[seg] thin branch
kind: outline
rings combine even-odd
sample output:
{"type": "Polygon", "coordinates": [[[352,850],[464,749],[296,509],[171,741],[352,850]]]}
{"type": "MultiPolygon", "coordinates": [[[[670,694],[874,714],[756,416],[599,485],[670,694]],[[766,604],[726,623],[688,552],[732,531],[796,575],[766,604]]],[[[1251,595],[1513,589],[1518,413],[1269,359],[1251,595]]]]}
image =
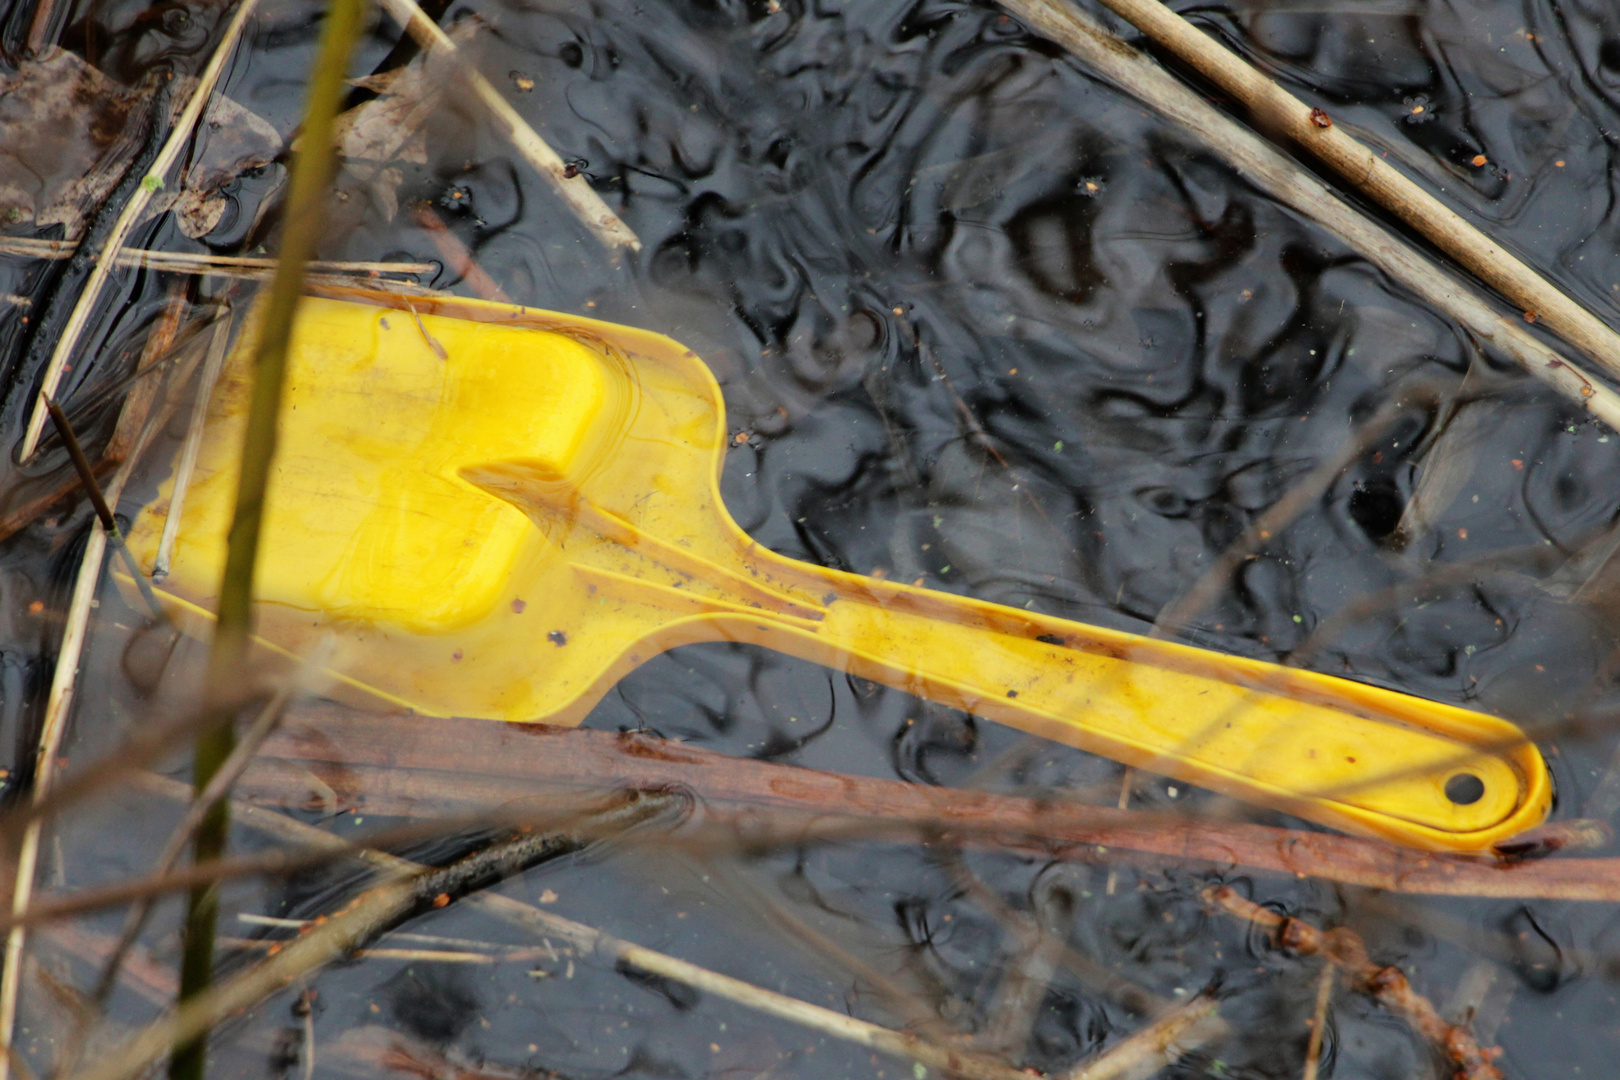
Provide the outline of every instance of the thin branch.
{"type": "MultiPolygon", "coordinates": [[[[262,963],[201,994],[183,1000],[174,1012],[150,1025],[115,1050],[74,1075],[76,1080],[127,1080],[142,1073],[173,1046],[191,1044],[201,1039],[215,1024],[241,1010],[252,1007],[279,990],[350,953],[418,905],[435,902],[438,897],[463,892],[491,875],[584,846],[575,836],[561,835],[524,836],[435,871],[400,859],[384,883],[361,894],[313,930],[293,940],[262,963]]],[[[645,798],[619,802],[594,814],[596,824],[622,830],[662,810],[661,800],[645,798]]]]}
{"type": "Polygon", "coordinates": [[[524,725],[519,733],[503,722],[398,715],[370,716],[325,701],[299,705],[242,780],[246,790],[274,798],[300,788],[312,763],[339,763],[376,813],[418,815],[433,807],[499,806],[544,790],[632,787],[689,790],[701,800],[703,822],[759,846],[867,838],[937,836],[972,846],[1002,846],[1052,857],[1108,862],[1130,851],[1179,862],[1309,876],[1385,890],[1418,894],[1620,900],[1620,859],[1553,859],[1511,865],[1417,851],[1378,840],[1100,807],[1050,798],[1027,798],[845,775],[737,758],[646,736],[524,725]]]}
{"type": "Polygon", "coordinates": [[[1343,973],[1354,988],[1370,996],[1404,1019],[1457,1066],[1459,1080],[1504,1080],[1493,1063],[1500,1050],[1481,1048],[1466,1025],[1448,1024],[1427,998],[1413,990],[1405,975],[1397,967],[1373,964],[1361,937],[1345,927],[1323,931],[1300,919],[1284,916],[1251,901],[1227,886],[1206,889],[1202,895],[1207,905],[1252,922],[1267,931],[1279,948],[1301,956],[1320,954],[1343,973]]]}
{"type": "MultiPolygon", "coordinates": [[[[973,1055],[956,1052],[905,1033],[870,1024],[827,1009],[778,994],[606,935],[599,931],[497,893],[485,892],[466,897],[463,903],[483,909],[519,927],[568,941],[583,956],[596,958],[613,967],[624,964],[671,979],[756,1010],[807,1026],[824,1034],[965,1077],[992,1080],[1027,1080],[1027,1074],[973,1055]]],[[[400,873],[415,865],[374,849],[352,850],[347,841],[289,817],[245,802],[238,802],[234,809],[242,823],[287,841],[357,856],[377,868],[400,873]]],[[[184,786],[158,775],[142,777],[142,787],[171,799],[186,797],[184,786]]],[[[122,1076],[79,1076],[73,1080],[125,1080],[122,1076]]]]}
{"type": "Polygon", "coordinates": [[[188,142],[258,0],[238,0],[237,10],[158,155],[122,211],[104,245],[47,365],[38,399],[29,419],[18,457],[25,461],[32,457],[45,423],[45,401],[55,396],[61,378],[94,309],[117,257],[156,191],[160,191],[173,164],[188,142]]]}
{"type": "Polygon", "coordinates": [[[65,413],[54,399],[46,398],[46,407],[66,448],[73,466],[88,497],[110,545],[119,553],[155,619],[161,622],[167,618],[158,602],[149,583],[129,550],[110,507],[96,479],[92,465],[85,454],[65,413]]]}
{"type": "Polygon", "coordinates": [[[382,7],[426,50],[442,50],[443,55],[460,60],[460,73],[481,103],[487,108],[517,150],[543,178],[547,180],[577,218],[609,249],[624,247],[636,252],[642,247],[639,238],[597,194],[583,175],[568,172],[564,161],[488,80],[469,63],[451,38],[422,11],[416,0],[380,0],[382,7]]]}
{"type": "Polygon", "coordinates": [[[1526,370],[1612,428],[1620,430],[1620,394],[1526,332],[1522,319],[1502,316],[1485,297],[1352,206],[1274,146],[1225,115],[1143,53],[1126,44],[1073,4],[1056,0],[1001,0],[1002,5],[1035,32],[1067,49],[1093,71],[1155,109],[1178,126],[1186,137],[1220,155],[1250,182],[1335,237],[1470,332],[1494,346],[1526,370]]]}
{"type": "MultiPolygon", "coordinates": [[[[176,864],[206,816],[229,792],[275,727],[293,696],[303,691],[312,673],[324,666],[332,651],[328,642],[310,656],[299,672],[287,678],[201,793],[195,798],[173,830],[154,864],[153,874],[167,874],[176,864]]],[[[156,896],[138,901],[128,913],[119,937],[89,998],[98,1005],[103,1004],[115,984],[122,962],[149,918],[156,896]]]]}
{"type": "MultiPolygon", "coordinates": [[[[0,916],[0,930],[35,926],[136,901],[218,886],[222,882],[253,876],[283,876],[330,863],[336,858],[354,857],[361,846],[387,848],[445,838],[475,830],[505,829],[556,830],[566,826],[582,836],[584,827],[577,822],[581,815],[601,803],[603,793],[587,793],[559,806],[534,806],[460,815],[380,831],[361,840],[273,850],[247,856],[217,859],[173,870],[72,891],[44,894],[23,912],[0,916]]],[[[613,798],[624,798],[628,789],[617,788],[606,794],[613,798]]],[[[648,801],[668,793],[639,793],[648,801]]],[[[142,787],[156,783],[151,776],[142,778],[142,787]]]]}
{"type": "Polygon", "coordinates": [[[1620,377],[1620,335],[1560,289],[1332,121],[1322,109],[1307,105],[1251,64],[1157,0],[1101,0],[1104,4],[1251,110],[1259,128],[1285,133],[1293,142],[1336,171],[1355,188],[1408,224],[1518,307],[1529,320],[1542,322],[1614,376],[1620,377]]]}
{"type": "Polygon", "coordinates": [[[1230,1027],[1219,1015],[1217,1002],[1210,996],[1200,995],[1161,1017],[1116,1045],[1078,1064],[1063,1076],[1063,1080],[1147,1080],[1187,1054],[1227,1036],[1230,1027]]]}

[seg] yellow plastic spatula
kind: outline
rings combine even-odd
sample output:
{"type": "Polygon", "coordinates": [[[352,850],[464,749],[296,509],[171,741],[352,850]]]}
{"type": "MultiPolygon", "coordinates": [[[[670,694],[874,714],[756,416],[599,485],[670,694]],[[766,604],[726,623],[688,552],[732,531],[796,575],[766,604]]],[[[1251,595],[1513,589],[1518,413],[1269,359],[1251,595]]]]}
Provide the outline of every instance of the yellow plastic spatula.
{"type": "MultiPolygon", "coordinates": [[[[723,400],[710,372],[692,352],[658,334],[556,314],[464,300],[405,300],[355,291],[306,300],[295,333],[258,580],[258,634],[277,648],[301,652],[333,631],[344,641],[341,679],[351,688],[424,713],[577,724],[618,678],[660,651],[696,641],[746,641],[856,674],[1006,725],[1322,823],[1432,849],[1476,850],[1542,821],[1550,803],[1550,780],[1540,753],[1504,720],[1355,683],[809,565],[764,550],[733,522],[719,499],[718,476],[726,433],[723,400]]],[[[198,615],[211,611],[221,571],[249,385],[249,347],[239,345],[215,395],[164,588],[171,602],[198,615]]],[[[168,489],[137,519],[129,544],[152,567],[171,495],[168,489]]]]}

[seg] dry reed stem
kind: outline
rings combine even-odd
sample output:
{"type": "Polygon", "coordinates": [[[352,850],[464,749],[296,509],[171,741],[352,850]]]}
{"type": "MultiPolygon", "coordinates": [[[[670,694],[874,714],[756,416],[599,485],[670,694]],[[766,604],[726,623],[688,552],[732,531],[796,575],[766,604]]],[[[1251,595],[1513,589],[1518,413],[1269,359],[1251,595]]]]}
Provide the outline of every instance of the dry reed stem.
{"type": "MultiPolygon", "coordinates": [[[[94,521],[81,561],[67,613],[67,620],[47,700],[45,718],[35,756],[33,800],[40,800],[52,785],[65,722],[74,697],[76,678],[86,636],[91,605],[99,584],[107,537],[98,518],[94,521]]],[[[0,1047],[6,1051],[0,1058],[0,1080],[6,1080],[9,1070],[27,929],[15,924],[8,932],[4,965],[0,973],[0,1047]]],[[[10,909],[14,917],[31,908],[43,822],[37,818],[27,825],[17,857],[10,909]]]]}
{"type": "Polygon", "coordinates": [[[1620,377],[1620,335],[1599,318],[1332,121],[1323,110],[1309,106],[1238,55],[1157,0],[1101,0],[1107,6],[1251,110],[1261,130],[1280,131],[1339,174],[1355,188],[1409,225],[1519,308],[1530,320],[1539,320],[1614,376],[1620,377]]]}
{"type": "MultiPolygon", "coordinates": [[[[349,959],[357,960],[370,959],[414,962],[490,966],[501,963],[538,961],[547,957],[547,950],[538,947],[501,953],[431,949],[411,949],[382,947],[357,949],[348,954],[349,959]]],[[[257,939],[220,936],[216,940],[220,947],[229,951],[277,953],[287,943],[271,939],[257,939]]]]}
{"type": "Polygon", "coordinates": [[[541,935],[552,935],[568,942],[584,957],[593,957],[612,966],[627,965],[845,1041],[968,1080],[1028,1080],[1028,1074],[982,1055],[946,1047],[920,1038],[911,1033],[893,1030],[739,980],[613,936],[573,920],[493,894],[477,897],[492,911],[541,935]]]}
{"type": "MultiPolygon", "coordinates": [[[[481,908],[507,922],[540,935],[563,939],[584,958],[594,958],[611,968],[623,964],[667,978],[759,1012],[793,1022],[829,1036],[971,1080],[1028,1080],[1028,1074],[974,1054],[961,1052],[760,987],[623,940],[586,925],[493,892],[480,892],[463,897],[461,903],[481,908]]],[[[373,849],[354,850],[342,839],[281,814],[235,800],[232,813],[240,822],[288,841],[356,856],[380,869],[396,873],[415,873],[421,868],[405,860],[373,849]]],[[[189,799],[189,791],[182,784],[152,774],[141,778],[142,788],[172,799],[189,799]]],[[[127,1080],[132,1072],[106,1069],[80,1075],[71,1080],[127,1080]]]]}
{"type": "Polygon", "coordinates": [[[272,800],[306,789],[310,769],[330,776],[377,813],[415,816],[453,806],[498,806],[548,790],[663,789],[690,791],[701,803],[701,819],[717,830],[734,830],[733,841],[761,846],[868,838],[1007,847],[1053,857],[1096,861],[1132,851],[1171,861],[1301,875],[1402,893],[1620,901],[1620,859],[1553,859],[1505,865],[1474,858],[1428,853],[1376,840],[1101,807],[845,775],[738,758],[641,735],[404,714],[373,716],[324,701],[296,705],[243,780],[243,789],[272,800]]]}
{"type": "Polygon", "coordinates": [[[424,50],[436,51],[460,61],[459,71],[476,97],[485,106],[521,155],[547,180],[577,218],[609,249],[624,247],[636,252],[642,247],[639,238],[600,197],[581,174],[569,175],[563,160],[488,80],[469,63],[451,38],[412,0],[380,0],[381,5],[424,50]]]}
{"type": "Polygon", "coordinates": [[[1324,1042],[1328,1011],[1332,993],[1334,966],[1326,962],[1319,977],[1315,1005],[1312,1017],[1302,1080],[1317,1080],[1324,1042]]]}
{"type": "MultiPolygon", "coordinates": [[[[322,237],[335,162],[334,121],[345,86],[345,75],[359,40],[368,6],[364,0],[329,0],[309,78],[303,121],[303,141],[291,164],[280,249],[253,355],[251,391],[240,446],[234,501],[217,595],[217,619],[210,639],[202,706],[222,721],[197,735],[193,757],[193,780],[199,799],[235,748],[228,702],[236,695],[249,658],[255,576],[268,487],[276,452],[288,354],[307,267],[322,237]]],[[[204,996],[212,981],[217,892],[202,886],[189,895],[180,968],[180,1002],[204,996]]],[[[228,803],[215,801],[193,833],[193,859],[200,864],[222,857],[228,836],[228,803]]],[[[175,1046],[169,1062],[169,1080],[205,1080],[206,1028],[189,1034],[175,1046]]]]}
{"type": "MultiPolygon", "coordinates": [[[[189,139],[258,0],[238,0],[237,10],[195,86],[190,97],[143,182],[120,213],[47,364],[40,393],[30,415],[18,456],[25,461],[33,456],[46,419],[45,400],[54,396],[67,362],[71,358],[120,251],[156,191],[161,189],[170,169],[189,139]]],[[[4,1067],[0,1065],[0,1080],[4,1080],[4,1067]]]]}
{"type": "Polygon", "coordinates": [[[1174,121],[1191,140],[1214,151],[1257,187],[1340,240],[1386,274],[1496,348],[1608,426],[1620,430],[1620,393],[1584,372],[1525,330],[1522,320],[1503,316],[1476,290],[1454,277],[1400,238],[1362,214],[1274,146],[1226,116],[1144,54],[1121,41],[1084,12],[1062,0],[1001,0],[1001,5],[1037,33],[1068,50],[1093,71],[1174,121]]]}
{"type": "MultiPolygon", "coordinates": [[[[69,603],[35,756],[33,789],[28,803],[37,810],[47,803],[55,782],[61,742],[74,699],[79,666],[88,633],[88,618],[98,590],[108,537],[98,517],[92,524],[69,603]]],[[[20,924],[7,930],[5,961],[0,968],[0,1051],[0,1080],[7,1079],[12,1062],[13,1038],[26,942],[26,929],[20,924]]],[[[31,906],[44,818],[34,815],[22,829],[13,880],[10,910],[14,916],[31,906]]],[[[141,413],[141,431],[130,440],[126,455],[106,487],[106,499],[115,506],[131,471],[157,426],[150,415],[151,396],[131,396],[120,419],[120,429],[127,414],[141,413]]],[[[175,296],[153,328],[142,358],[168,350],[186,308],[183,298],[175,296]]]]}
{"type": "Polygon", "coordinates": [[[1146,1080],[1187,1054],[1226,1036],[1230,1026],[1218,1015],[1218,1003],[1210,996],[1200,995],[1164,1015],[1119,1043],[1080,1063],[1064,1074],[1062,1080],[1146,1080]]]}
{"type": "Polygon", "coordinates": [[[1300,956],[1321,955],[1341,971],[1354,989],[1367,994],[1404,1019],[1458,1067],[1457,1080],[1504,1080],[1493,1062],[1500,1050],[1481,1048],[1467,1026],[1448,1024],[1428,999],[1415,991],[1399,968],[1372,963],[1362,938],[1344,926],[1325,932],[1298,918],[1286,917],[1245,898],[1228,886],[1207,888],[1202,895],[1206,903],[1264,928],[1278,947],[1300,956]]]}
{"type": "Polygon", "coordinates": [[[202,370],[179,461],[175,473],[158,550],[152,570],[152,580],[160,582],[168,575],[173,548],[182,518],[185,498],[200,450],[204,426],[215,385],[220,374],[227,354],[233,319],[228,314],[216,321],[202,370]]]}
{"type": "Polygon", "coordinates": [[[712,860],[706,860],[701,864],[710,883],[717,883],[731,894],[732,899],[755,912],[760,918],[774,924],[774,929],[809,957],[864,982],[897,1015],[904,1019],[906,1028],[942,1042],[954,1036],[943,1024],[934,1009],[895,980],[859,958],[766,894],[740,874],[712,860]]]}
{"type": "MultiPolygon", "coordinates": [[[[118,266],[139,266],[157,270],[205,275],[211,273],[224,274],[245,273],[255,277],[267,276],[274,271],[276,260],[268,257],[226,256],[204,253],[168,252],[149,249],[124,248],[115,256],[118,266]]],[[[436,268],[433,263],[324,260],[311,260],[308,265],[312,271],[345,276],[416,275],[433,272],[436,268]]],[[[53,260],[70,258],[76,246],[72,242],[9,236],[0,238],[0,254],[53,260]]],[[[391,288],[399,286],[397,282],[380,282],[391,288]]]]}

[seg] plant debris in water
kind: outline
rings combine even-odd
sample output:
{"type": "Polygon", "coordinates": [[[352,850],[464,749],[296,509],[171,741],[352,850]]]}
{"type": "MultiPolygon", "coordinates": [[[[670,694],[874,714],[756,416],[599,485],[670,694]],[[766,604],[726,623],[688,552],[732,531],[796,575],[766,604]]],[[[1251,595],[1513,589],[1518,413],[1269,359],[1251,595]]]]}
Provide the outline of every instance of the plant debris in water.
{"type": "MultiPolygon", "coordinates": [[[[715,369],[727,402],[726,506],[760,543],[794,558],[1143,633],[1256,523],[1391,402],[1410,401],[1285,528],[1253,551],[1181,632],[1203,646],[1312,668],[1506,716],[1536,733],[1558,781],[1553,821],[1491,860],[1454,861],[1343,839],[836,672],[742,645],[689,646],[648,661],[569,734],[360,715],[297,702],[244,775],[222,882],[219,984],[246,995],[217,1016],[209,1067],[220,1075],[500,1078],[1098,1075],[1209,1077],[1601,1076],[1614,1056],[1613,819],[1620,806],[1615,709],[1620,438],[1569,404],[997,7],[944,0],[469,3],[427,6],[468,59],[643,242],[640,252],[607,251],[518,152],[454,68],[380,18],[362,48],[337,142],[344,160],[318,258],[434,263],[417,285],[642,326],[680,339],[715,369]],[[587,827],[628,779],[663,790],[671,811],[622,830],[587,827]],[[441,890],[431,870],[529,847],[545,853],[441,890]]],[[[1419,181],[1612,325],[1620,319],[1620,222],[1610,202],[1620,30],[1603,6],[1531,4],[1218,4],[1197,9],[1196,23],[1419,181]]],[[[31,4],[0,26],[0,228],[7,237],[75,241],[124,179],[157,80],[195,78],[229,18],[231,5],[45,3],[46,48],[24,56],[31,4]]],[[[102,581],[40,856],[36,903],[63,901],[148,875],[182,813],[204,646],[149,619],[102,581]]],[[[140,244],[161,251],[236,256],[278,251],[286,147],[295,140],[323,4],[264,0],[140,244]]],[[[39,923],[18,966],[17,1052],[35,1075],[118,1079],[167,1052],[185,882],[175,875],[141,885],[160,900],[102,1004],[88,999],[136,896],[39,923]]],[[[247,294],[231,279],[132,267],[116,270],[63,382],[63,403],[98,461],[117,423],[124,378],[157,355],[147,449],[118,510],[151,500],[183,438],[199,324],[247,294]]],[[[36,770],[34,756],[91,506],[55,501],[5,543],[0,708],[13,838],[36,770]]],[[[18,370],[59,269],[48,258],[0,254],[0,325],[13,442],[37,371],[18,370]]],[[[68,482],[66,455],[50,448],[0,481],[0,516],[68,482]]],[[[243,724],[293,675],[254,668],[240,685],[243,724]]],[[[575,646],[554,631],[537,664],[575,646]]]]}

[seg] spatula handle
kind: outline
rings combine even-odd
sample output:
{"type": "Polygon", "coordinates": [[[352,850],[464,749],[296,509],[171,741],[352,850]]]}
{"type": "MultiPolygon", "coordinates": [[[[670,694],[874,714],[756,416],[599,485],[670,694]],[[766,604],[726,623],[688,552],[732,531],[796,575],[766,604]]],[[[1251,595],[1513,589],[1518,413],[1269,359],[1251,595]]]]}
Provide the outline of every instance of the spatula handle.
{"type": "Polygon", "coordinates": [[[820,591],[826,612],[813,628],[803,620],[717,616],[732,636],[838,668],[1017,729],[1214,790],[1357,832],[1436,850],[1476,850],[1542,822],[1550,804],[1551,782],[1542,756],[1517,727],[1498,718],[1347,680],[1086,625],[1006,607],[781,560],[772,570],[782,578],[797,577],[798,592],[820,591]]]}

